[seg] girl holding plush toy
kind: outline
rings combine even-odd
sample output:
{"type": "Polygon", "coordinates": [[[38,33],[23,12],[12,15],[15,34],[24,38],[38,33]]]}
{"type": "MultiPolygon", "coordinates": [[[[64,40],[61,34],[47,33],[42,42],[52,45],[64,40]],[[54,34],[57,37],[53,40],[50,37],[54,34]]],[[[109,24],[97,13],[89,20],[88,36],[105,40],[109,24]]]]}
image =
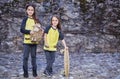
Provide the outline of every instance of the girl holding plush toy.
{"type": "Polygon", "coordinates": [[[33,27],[36,23],[40,23],[38,19],[36,18],[35,7],[33,4],[29,4],[26,6],[26,10],[27,16],[23,19],[20,30],[22,34],[23,33],[24,34],[24,38],[23,51],[23,71],[24,71],[23,75],[26,79],[27,78],[29,77],[28,70],[28,66],[29,52],[31,54],[31,58],[32,68],[33,76],[35,77],[39,76],[37,75],[37,71],[36,56],[36,51],[38,42],[32,42],[30,38],[30,34],[33,34],[34,33],[33,28],[33,27]]]}

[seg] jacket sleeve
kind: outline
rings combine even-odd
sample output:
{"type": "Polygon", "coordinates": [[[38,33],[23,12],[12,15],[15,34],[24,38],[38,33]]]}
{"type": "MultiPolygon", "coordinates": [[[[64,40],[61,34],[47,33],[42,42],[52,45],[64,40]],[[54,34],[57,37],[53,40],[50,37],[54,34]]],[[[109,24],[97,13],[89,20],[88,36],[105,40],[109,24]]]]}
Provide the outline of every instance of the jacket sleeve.
{"type": "Polygon", "coordinates": [[[21,24],[20,32],[26,34],[30,34],[30,30],[27,30],[25,29],[27,18],[28,17],[24,18],[21,24]]]}
{"type": "Polygon", "coordinates": [[[64,36],[62,32],[61,31],[60,29],[59,31],[59,40],[63,40],[64,38],[64,36]]]}
{"type": "Polygon", "coordinates": [[[51,27],[52,26],[47,26],[44,31],[44,33],[47,33],[48,35],[48,32],[51,27]]]}

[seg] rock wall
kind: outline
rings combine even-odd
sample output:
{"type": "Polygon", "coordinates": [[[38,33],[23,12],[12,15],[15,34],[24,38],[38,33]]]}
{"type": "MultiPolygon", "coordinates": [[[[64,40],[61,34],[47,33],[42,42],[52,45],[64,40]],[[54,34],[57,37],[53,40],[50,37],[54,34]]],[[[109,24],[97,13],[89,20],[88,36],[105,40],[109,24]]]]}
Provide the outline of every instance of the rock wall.
{"type": "MultiPolygon", "coordinates": [[[[36,5],[37,15],[39,18],[42,24],[43,29],[44,28],[48,25],[49,25],[51,16],[54,14],[58,14],[60,16],[62,23],[62,28],[65,35],[65,39],[69,48],[71,52],[93,52],[97,53],[104,52],[119,52],[120,46],[120,39],[119,41],[120,35],[120,30],[119,32],[120,26],[120,0],[1,0],[0,3],[0,51],[7,52],[21,52],[23,48],[22,47],[23,36],[20,32],[20,28],[21,22],[23,18],[26,14],[25,13],[25,5],[30,2],[32,2],[36,5]]],[[[38,52],[41,52],[42,50],[43,42],[42,40],[39,46],[38,44],[38,52]]],[[[60,50],[62,48],[61,43],[58,44],[60,50]]]]}

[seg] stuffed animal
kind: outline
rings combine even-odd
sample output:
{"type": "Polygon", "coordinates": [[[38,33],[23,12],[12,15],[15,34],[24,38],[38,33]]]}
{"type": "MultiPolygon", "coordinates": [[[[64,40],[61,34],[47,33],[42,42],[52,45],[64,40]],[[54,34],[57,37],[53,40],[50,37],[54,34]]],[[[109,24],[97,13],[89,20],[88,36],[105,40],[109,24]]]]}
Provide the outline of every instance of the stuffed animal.
{"type": "Polygon", "coordinates": [[[31,41],[34,42],[40,42],[41,38],[42,40],[43,31],[40,24],[38,23],[36,23],[33,27],[33,31],[34,33],[30,35],[31,41]]]}

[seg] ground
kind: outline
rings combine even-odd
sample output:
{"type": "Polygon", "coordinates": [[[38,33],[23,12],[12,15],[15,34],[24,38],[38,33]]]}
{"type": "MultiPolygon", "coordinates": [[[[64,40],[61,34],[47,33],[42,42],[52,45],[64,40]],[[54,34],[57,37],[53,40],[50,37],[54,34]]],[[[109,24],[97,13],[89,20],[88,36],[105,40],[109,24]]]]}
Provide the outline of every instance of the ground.
{"type": "MultiPolygon", "coordinates": [[[[56,59],[53,67],[54,75],[50,78],[44,76],[43,74],[44,68],[45,70],[46,62],[44,52],[40,52],[42,53],[37,53],[37,65],[38,69],[37,70],[39,77],[39,79],[120,79],[120,53],[70,53],[70,74],[68,78],[64,77],[63,74],[64,65],[63,64],[63,54],[62,54],[58,52],[56,54],[56,59]]],[[[5,53],[1,53],[0,56],[0,71],[3,71],[1,72],[0,73],[0,79],[24,79],[22,75],[23,73],[22,68],[22,64],[23,54],[21,53],[11,53],[7,54],[5,53]]],[[[35,79],[37,78],[33,78],[32,73],[31,58],[29,58],[29,78],[27,79],[35,79]]]]}

